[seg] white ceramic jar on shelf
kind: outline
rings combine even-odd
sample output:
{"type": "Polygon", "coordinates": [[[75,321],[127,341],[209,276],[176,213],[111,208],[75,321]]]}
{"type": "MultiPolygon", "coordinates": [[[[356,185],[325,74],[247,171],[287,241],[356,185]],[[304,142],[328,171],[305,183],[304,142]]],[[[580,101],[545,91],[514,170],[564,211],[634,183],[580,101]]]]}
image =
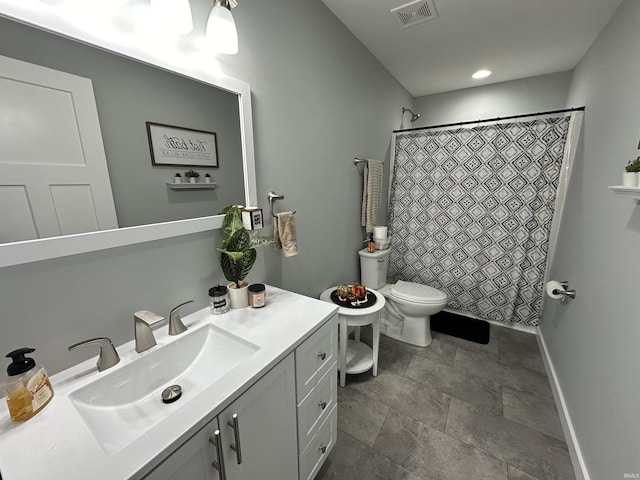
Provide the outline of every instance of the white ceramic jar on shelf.
{"type": "Polygon", "coordinates": [[[636,188],[639,186],[638,181],[638,172],[624,172],[623,175],[623,182],[622,186],[627,187],[636,188]]]}

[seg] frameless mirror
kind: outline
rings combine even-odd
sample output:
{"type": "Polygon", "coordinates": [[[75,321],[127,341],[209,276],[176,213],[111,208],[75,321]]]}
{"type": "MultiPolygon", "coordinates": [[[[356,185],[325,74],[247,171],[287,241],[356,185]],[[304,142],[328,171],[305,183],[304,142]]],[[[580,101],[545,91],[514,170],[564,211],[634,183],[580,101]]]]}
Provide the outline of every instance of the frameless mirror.
{"type": "Polygon", "coordinates": [[[11,41],[1,41],[0,54],[92,79],[119,227],[125,228],[0,244],[0,266],[12,265],[219,228],[222,219],[213,213],[232,203],[256,204],[255,174],[249,86],[244,82],[162,58],[128,45],[114,45],[109,38],[98,39],[53,15],[0,0],[0,14],[11,19],[0,18],[0,35],[10,35],[11,41]],[[152,140],[148,137],[147,122],[158,125],[161,135],[166,124],[187,135],[198,129],[206,140],[214,144],[216,168],[208,157],[195,166],[175,160],[151,162],[152,140]],[[172,185],[175,172],[183,173],[191,168],[203,176],[209,173],[216,188],[174,189],[172,185]],[[101,50],[20,24],[14,21],[26,22],[59,34],[99,46],[101,50]]]}

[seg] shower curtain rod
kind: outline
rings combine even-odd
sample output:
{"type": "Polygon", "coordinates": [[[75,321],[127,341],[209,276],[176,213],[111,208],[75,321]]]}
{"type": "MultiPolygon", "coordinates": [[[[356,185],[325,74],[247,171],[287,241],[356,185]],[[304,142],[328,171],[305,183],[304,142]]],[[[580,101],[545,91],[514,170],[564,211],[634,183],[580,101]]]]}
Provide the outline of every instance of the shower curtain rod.
{"type": "Polygon", "coordinates": [[[559,113],[565,113],[577,111],[584,111],[586,107],[582,106],[583,107],[576,107],[572,108],[541,112],[527,114],[523,114],[503,117],[496,117],[487,119],[470,121],[457,122],[453,123],[411,128],[407,129],[393,130],[393,133],[400,133],[420,130],[458,126],[504,120],[507,120],[534,116],[547,115],[559,113]]]}

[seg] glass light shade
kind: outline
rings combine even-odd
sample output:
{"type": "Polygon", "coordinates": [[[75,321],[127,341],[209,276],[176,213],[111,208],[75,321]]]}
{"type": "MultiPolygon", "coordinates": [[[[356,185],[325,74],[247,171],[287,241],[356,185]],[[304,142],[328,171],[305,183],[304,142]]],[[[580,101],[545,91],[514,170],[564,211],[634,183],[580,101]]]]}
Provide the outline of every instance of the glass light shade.
{"type": "Polygon", "coordinates": [[[230,10],[220,5],[215,5],[211,12],[207,24],[206,35],[207,41],[217,52],[225,54],[234,54],[238,53],[238,39],[236,25],[230,10]]]}
{"type": "Polygon", "coordinates": [[[193,27],[191,10],[189,0],[150,0],[150,6],[154,20],[163,28],[167,28],[176,33],[183,34],[191,32],[193,27]]]}

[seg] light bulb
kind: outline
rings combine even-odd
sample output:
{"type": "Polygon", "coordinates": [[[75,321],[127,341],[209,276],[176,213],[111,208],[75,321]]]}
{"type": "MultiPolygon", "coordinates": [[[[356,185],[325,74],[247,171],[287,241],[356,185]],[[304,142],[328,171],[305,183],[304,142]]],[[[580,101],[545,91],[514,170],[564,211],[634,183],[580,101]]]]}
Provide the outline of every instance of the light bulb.
{"type": "Polygon", "coordinates": [[[208,19],[206,33],[207,41],[218,53],[229,54],[234,54],[238,53],[238,39],[236,25],[230,10],[220,5],[215,5],[212,10],[208,19]]]}

